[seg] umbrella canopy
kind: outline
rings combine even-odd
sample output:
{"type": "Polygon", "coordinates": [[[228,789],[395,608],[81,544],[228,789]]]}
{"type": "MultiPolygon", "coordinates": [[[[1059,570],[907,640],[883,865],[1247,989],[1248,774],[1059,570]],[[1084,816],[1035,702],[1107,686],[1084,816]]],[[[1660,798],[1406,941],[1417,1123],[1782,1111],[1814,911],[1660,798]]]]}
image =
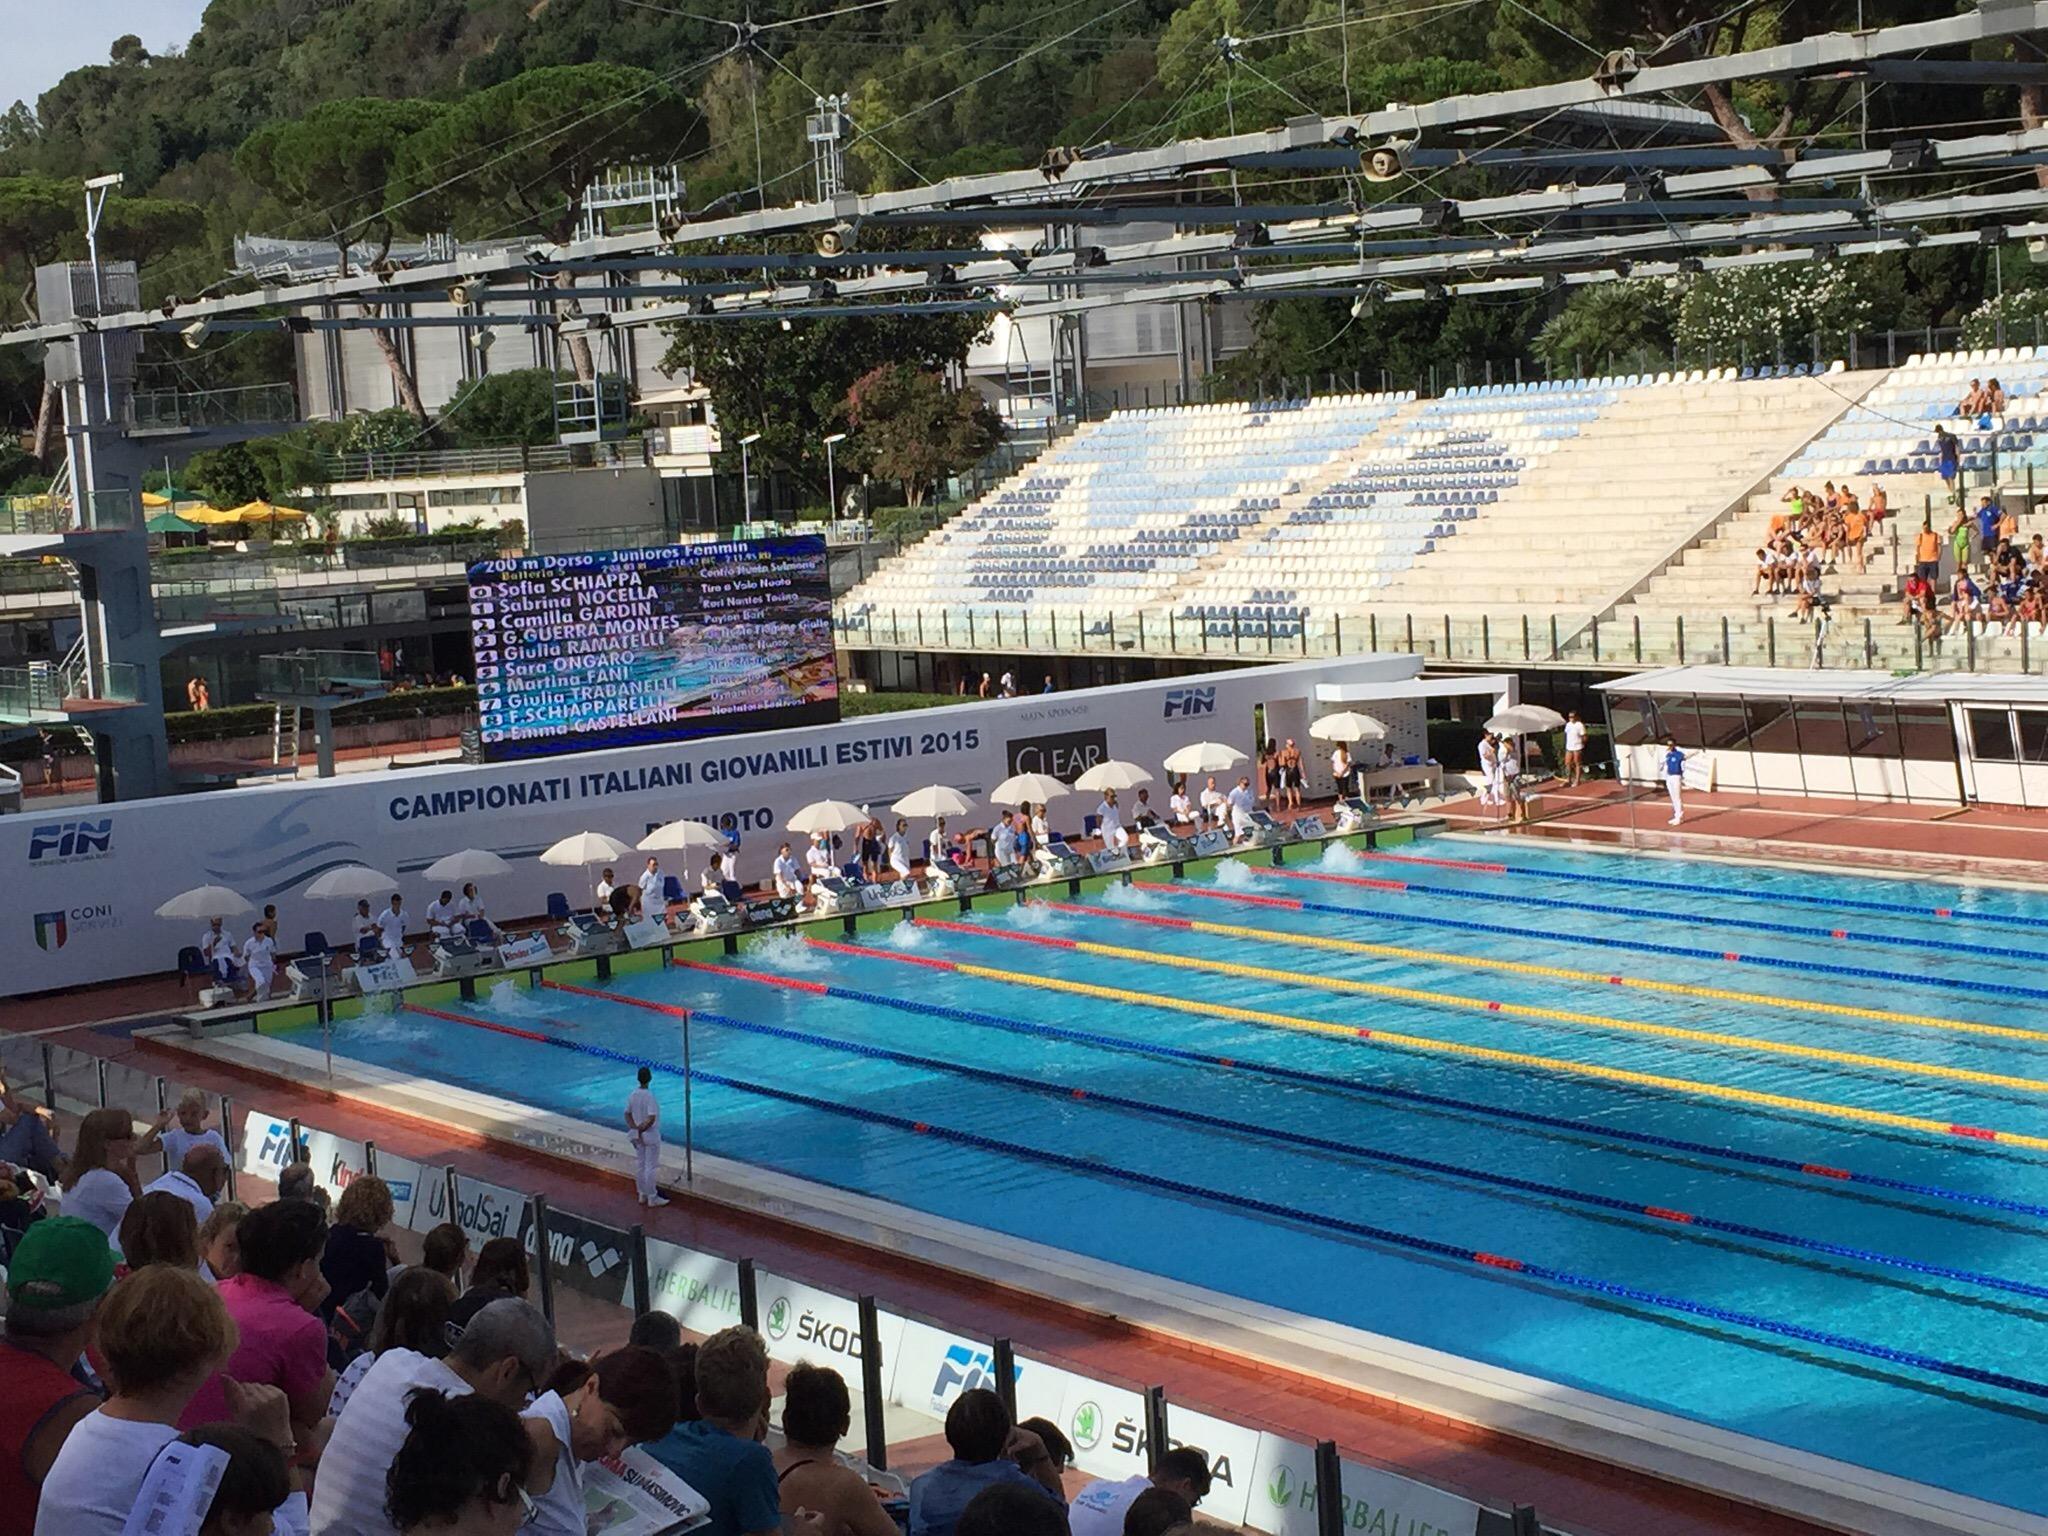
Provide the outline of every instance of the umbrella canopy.
{"type": "Polygon", "coordinates": [[[148,533],[158,535],[178,534],[195,535],[204,533],[204,527],[199,523],[191,521],[175,512],[161,510],[146,519],[146,529],[148,533]]]}
{"type": "Polygon", "coordinates": [[[479,849],[465,849],[449,854],[429,865],[421,874],[427,880],[460,881],[478,880],[512,874],[512,866],[495,852],[479,849]]]}
{"type": "Polygon", "coordinates": [[[1082,791],[1127,790],[1154,782],[1154,776],[1138,764],[1112,759],[1093,766],[1076,779],[1075,788],[1082,791]]]}
{"type": "Polygon", "coordinates": [[[1373,717],[1352,711],[1344,711],[1322,717],[1312,723],[1309,729],[1310,736],[1319,740],[1353,743],[1368,740],[1382,740],[1388,735],[1386,727],[1373,717]]]}
{"type": "Polygon", "coordinates": [[[1204,741],[1195,743],[1177,750],[1164,760],[1164,766],[1169,772],[1177,774],[1201,774],[1223,772],[1245,761],[1248,754],[1224,744],[1204,741]]]}
{"type": "Polygon", "coordinates": [[[218,885],[202,885],[176,895],[156,908],[154,913],[160,918],[175,919],[225,917],[243,915],[256,910],[253,904],[236,892],[218,885]]]}
{"type": "Polygon", "coordinates": [[[552,845],[538,856],[542,863],[560,866],[584,866],[622,859],[632,851],[626,844],[605,834],[585,830],[567,837],[552,845]]]}
{"type": "Polygon", "coordinates": [[[1485,721],[1485,729],[1506,734],[1524,734],[1558,729],[1564,725],[1564,717],[1558,712],[1544,706],[1529,704],[1518,704],[1501,711],[1485,721]]]}
{"type": "Polygon", "coordinates": [[[360,899],[387,896],[398,890],[400,884],[393,877],[361,865],[343,865],[325,872],[308,885],[303,894],[307,899],[360,899]]]}
{"type": "Polygon", "coordinates": [[[964,816],[972,811],[972,802],[959,791],[947,786],[934,784],[914,791],[893,803],[891,809],[898,814],[908,817],[933,817],[964,816]]]}
{"type": "Polygon", "coordinates": [[[870,818],[859,806],[841,800],[827,799],[806,805],[796,812],[786,825],[788,830],[807,835],[848,831],[862,824],[870,818]]]}
{"type": "Polygon", "coordinates": [[[655,828],[635,844],[638,850],[648,852],[675,850],[682,851],[699,848],[723,851],[730,845],[726,834],[702,822],[688,819],[679,819],[655,828]]]}
{"type": "Polygon", "coordinates": [[[183,509],[183,514],[193,521],[210,524],[293,521],[303,521],[310,515],[301,510],[257,499],[232,509],[218,509],[210,507],[191,507],[183,509]]]}
{"type": "Polygon", "coordinates": [[[991,791],[989,797],[992,802],[999,805],[1012,806],[1047,802],[1051,799],[1069,795],[1074,792],[1070,786],[1049,775],[1037,773],[1023,773],[1008,778],[991,791]]]}

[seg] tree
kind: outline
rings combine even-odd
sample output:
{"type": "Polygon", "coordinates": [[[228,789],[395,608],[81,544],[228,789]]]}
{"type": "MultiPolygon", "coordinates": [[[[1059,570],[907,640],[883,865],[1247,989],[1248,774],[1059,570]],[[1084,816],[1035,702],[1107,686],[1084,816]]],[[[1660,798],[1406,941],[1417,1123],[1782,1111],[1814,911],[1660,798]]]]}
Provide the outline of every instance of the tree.
{"type": "Polygon", "coordinates": [[[477,447],[507,445],[539,446],[554,440],[555,385],[562,376],[545,369],[523,369],[488,375],[460,385],[442,415],[443,435],[452,447],[477,447]]]}
{"type": "Polygon", "coordinates": [[[863,375],[847,393],[845,414],[854,434],[852,459],[873,473],[902,482],[909,506],[922,506],[927,490],[942,477],[971,467],[993,449],[1001,437],[1001,422],[975,389],[949,387],[939,374],[900,364],[885,364],[863,375]]]}
{"type": "MultiPolygon", "coordinates": [[[[402,146],[446,115],[444,108],[429,102],[357,98],[324,103],[297,120],[276,123],[250,137],[236,154],[236,168],[269,193],[290,219],[321,224],[335,245],[342,274],[349,272],[351,246],[365,243],[373,250],[372,266],[385,260],[398,227],[398,210],[388,191],[402,146]]],[[[424,426],[428,416],[411,369],[391,331],[375,327],[370,333],[391,374],[403,408],[424,426]]],[[[378,306],[364,304],[364,315],[376,315],[378,306]]]]}
{"type": "MultiPolygon", "coordinates": [[[[418,216],[479,235],[532,229],[556,244],[570,239],[582,218],[587,186],[606,165],[670,158],[691,128],[685,101],[652,72],[622,65],[593,63],[534,69],[467,97],[407,141],[398,170],[402,197],[419,200],[418,216]]],[[[571,338],[570,351],[577,378],[587,382],[596,376],[588,339],[580,334],[571,338]]],[[[574,275],[565,272],[556,280],[567,295],[560,307],[573,317],[583,312],[571,289],[574,275]]]]}
{"type": "Polygon", "coordinates": [[[1541,327],[1533,346],[1555,375],[1608,371],[1610,359],[1620,359],[1622,371],[1641,371],[1630,359],[1646,352],[1665,360],[1662,366],[1669,368],[1679,301],[1678,290],[1660,279],[1591,283],[1575,289],[1560,311],[1541,327]]]}
{"type": "Polygon", "coordinates": [[[261,466],[246,445],[234,444],[221,449],[203,451],[192,456],[187,469],[187,476],[193,487],[201,492],[212,506],[225,510],[241,506],[251,501],[269,499],[274,492],[261,466]]]}

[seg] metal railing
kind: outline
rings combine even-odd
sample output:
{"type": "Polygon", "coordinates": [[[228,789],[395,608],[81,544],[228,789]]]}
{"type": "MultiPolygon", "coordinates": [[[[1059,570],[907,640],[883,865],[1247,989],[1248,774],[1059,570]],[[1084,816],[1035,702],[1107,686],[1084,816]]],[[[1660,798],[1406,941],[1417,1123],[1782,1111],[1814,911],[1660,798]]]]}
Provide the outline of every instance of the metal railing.
{"type": "Polygon", "coordinates": [[[130,398],[127,427],[136,432],[192,431],[202,428],[294,424],[301,418],[294,384],[282,382],[203,391],[171,390],[136,390],[130,398]]]}
{"type": "Polygon", "coordinates": [[[322,480],[327,483],[508,474],[596,465],[604,467],[643,463],[648,452],[641,437],[630,437],[616,441],[573,446],[557,444],[388,452],[343,453],[326,456],[321,462],[322,480]]]}
{"type": "Polygon", "coordinates": [[[78,531],[127,529],[135,525],[136,499],[129,490],[105,490],[88,493],[82,500],[71,493],[58,495],[46,493],[0,497],[0,534],[28,535],[52,535],[78,531]]]}
{"type": "Polygon", "coordinates": [[[308,697],[382,686],[383,678],[379,657],[373,652],[341,650],[309,650],[258,657],[258,693],[308,697]]]}
{"type": "Polygon", "coordinates": [[[1962,670],[2019,673],[2048,671],[2048,631],[1980,624],[1930,638],[1890,613],[1799,621],[1790,611],[1757,617],[1709,611],[1606,617],[1588,611],[1542,614],[1523,612],[1305,611],[1288,618],[1196,617],[1165,609],[1072,612],[933,605],[901,608],[841,603],[833,623],[840,649],[937,650],[975,654],[1112,655],[1131,657],[1281,660],[1393,652],[1459,665],[1531,665],[1614,670],[1694,664],[1800,668],[1873,668],[1901,673],[1962,670]]]}
{"type": "Polygon", "coordinates": [[[140,667],[132,663],[103,663],[87,677],[69,677],[61,664],[55,661],[0,668],[0,720],[19,722],[56,721],[65,717],[67,701],[86,698],[118,703],[135,703],[141,698],[142,676],[140,667]]]}

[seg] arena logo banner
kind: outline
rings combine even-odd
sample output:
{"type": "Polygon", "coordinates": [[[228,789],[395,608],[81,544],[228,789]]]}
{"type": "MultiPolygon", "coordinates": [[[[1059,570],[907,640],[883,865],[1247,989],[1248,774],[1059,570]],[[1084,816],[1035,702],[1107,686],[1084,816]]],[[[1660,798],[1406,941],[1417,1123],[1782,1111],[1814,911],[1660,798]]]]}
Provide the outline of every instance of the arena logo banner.
{"type": "Polygon", "coordinates": [[[539,556],[478,562],[468,572],[481,741],[487,761],[502,762],[583,750],[837,720],[838,692],[827,553],[823,537],[807,537],[539,556]]]}
{"type": "MultiPolygon", "coordinates": [[[[438,890],[419,874],[434,859],[464,848],[490,848],[508,859],[510,873],[483,883],[483,894],[501,924],[545,911],[550,892],[587,905],[588,877],[538,863],[537,853],[566,835],[594,829],[634,843],[652,826],[687,817],[723,829],[733,840],[737,878],[764,880],[788,819],[802,805],[829,796],[881,808],[919,786],[943,782],[976,803],[964,827],[990,825],[987,791],[1020,767],[1072,776],[1108,756],[1150,765],[1194,739],[1221,740],[1249,752],[1255,705],[1312,696],[1320,684],[1401,683],[1420,669],[1419,658],[1367,658],[1286,664],[1199,679],[1216,690],[1216,711],[1191,720],[1162,716],[1168,688],[1195,686],[1188,679],[989,701],[720,739],[680,742],[494,765],[454,764],[104,806],[89,835],[74,830],[67,862],[60,822],[0,816],[0,869],[27,892],[14,920],[0,923],[0,963],[16,991],[40,990],[167,970],[198,935],[196,925],[149,916],[155,907],[199,882],[223,885],[258,905],[275,902],[284,933],[348,934],[353,902],[308,903],[300,893],[323,872],[347,863],[394,873],[399,893],[416,914],[438,890]],[[111,904],[122,930],[84,932],[72,912],[111,904]],[[61,912],[65,943],[54,920],[43,924],[40,946],[34,916],[61,912]]],[[[703,859],[663,856],[663,868],[694,890],[703,859]]]]}
{"type": "Polygon", "coordinates": [[[630,1237],[625,1232],[550,1206],[548,1213],[548,1253],[555,1284],[610,1305],[623,1305],[630,1278],[630,1237]]]}

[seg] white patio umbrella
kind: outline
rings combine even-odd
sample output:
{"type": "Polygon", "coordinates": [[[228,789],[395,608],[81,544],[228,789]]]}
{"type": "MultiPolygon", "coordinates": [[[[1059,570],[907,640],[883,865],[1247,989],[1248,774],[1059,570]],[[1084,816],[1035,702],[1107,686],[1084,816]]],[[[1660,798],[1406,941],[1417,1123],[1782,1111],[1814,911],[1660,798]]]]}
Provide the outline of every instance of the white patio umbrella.
{"type": "Polygon", "coordinates": [[[891,810],[902,816],[939,818],[968,815],[974,806],[967,796],[949,786],[934,784],[913,791],[892,804],[891,810]]]}
{"type": "Polygon", "coordinates": [[[154,915],[168,919],[204,919],[244,915],[256,910],[253,904],[237,893],[225,887],[216,885],[202,885],[176,895],[157,907],[154,915]]]}
{"type": "Polygon", "coordinates": [[[1486,729],[1505,734],[1528,734],[1561,728],[1565,722],[1562,714],[1545,706],[1530,704],[1517,704],[1500,711],[1485,722],[1486,729]]]}
{"type": "Polygon", "coordinates": [[[1224,772],[1247,760],[1247,754],[1224,744],[1204,741],[1178,749],[1166,758],[1163,765],[1170,774],[1204,774],[1224,772]]]}
{"type": "Polygon", "coordinates": [[[643,852],[706,850],[725,851],[730,841],[726,834],[702,822],[685,818],[673,821],[657,827],[636,843],[636,848],[643,852]]]}
{"type": "Polygon", "coordinates": [[[309,884],[302,895],[309,900],[341,899],[346,900],[387,897],[399,889],[399,882],[391,876],[365,866],[351,864],[328,870],[309,884]]]}
{"type": "Polygon", "coordinates": [[[1137,764],[1120,760],[1110,759],[1091,767],[1076,779],[1075,788],[1082,791],[1127,790],[1155,782],[1155,776],[1137,764]]]}
{"type": "Polygon", "coordinates": [[[787,829],[808,836],[822,832],[829,834],[853,830],[865,822],[869,815],[860,807],[845,801],[826,799],[806,805],[797,811],[786,824],[787,829]]]}
{"type": "Polygon", "coordinates": [[[1070,786],[1052,776],[1038,773],[1021,773],[1008,778],[994,788],[988,796],[992,803],[1005,806],[1019,806],[1029,804],[1044,804],[1052,799],[1069,795],[1074,792],[1070,786]]]}
{"type": "Polygon", "coordinates": [[[585,831],[561,839],[538,855],[542,863],[558,866],[585,866],[622,859],[632,851],[626,844],[605,834],[585,831]]]}
{"type": "Polygon", "coordinates": [[[1310,725],[1309,734],[1314,739],[1327,741],[1353,743],[1369,740],[1383,740],[1389,734],[1384,724],[1370,716],[1351,711],[1344,711],[1319,718],[1310,725]]]}
{"type": "Polygon", "coordinates": [[[481,849],[464,849],[447,855],[426,867],[422,872],[422,878],[431,881],[467,882],[512,874],[512,866],[497,853],[481,849]]]}

